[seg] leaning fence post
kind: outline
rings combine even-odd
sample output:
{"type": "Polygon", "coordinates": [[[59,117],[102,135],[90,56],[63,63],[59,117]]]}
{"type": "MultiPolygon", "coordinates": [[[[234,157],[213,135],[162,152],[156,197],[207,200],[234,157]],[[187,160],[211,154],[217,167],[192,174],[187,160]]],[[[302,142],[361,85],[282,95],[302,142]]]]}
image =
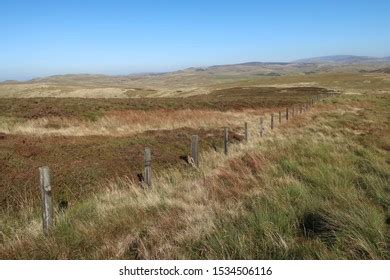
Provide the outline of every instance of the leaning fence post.
{"type": "Polygon", "coordinates": [[[275,114],[271,113],[271,121],[270,126],[272,130],[274,126],[274,115],[275,114]]]}
{"type": "Polygon", "coordinates": [[[289,109],[287,106],[286,111],[286,121],[288,121],[289,117],[289,109]]]}
{"type": "Polygon", "coordinates": [[[151,158],[151,152],[150,148],[145,148],[144,153],[144,181],[147,186],[150,187],[152,186],[152,177],[151,158]]]}
{"type": "Polygon", "coordinates": [[[42,196],[42,211],[43,227],[43,231],[45,235],[47,235],[53,225],[53,213],[52,196],[50,180],[50,171],[49,167],[45,166],[39,168],[40,176],[41,198],[42,196]]]}
{"type": "Polygon", "coordinates": [[[249,123],[245,122],[244,127],[244,134],[245,140],[247,143],[249,139],[248,124],[249,123]]]}
{"type": "Polygon", "coordinates": [[[263,125],[263,117],[260,117],[260,137],[264,136],[263,135],[264,128],[263,125]]]}
{"type": "Polygon", "coordinates": [[[224,154],[227,155],[228,153],[228,128],[225,127],[224,130],[224,154]]]}
{"type": "Polygon", "coordinates": [[[199,159],[198,157],[199,153],[198,148],[199,136],[197,135],[192,135],[191,138],[191,156],[194,162],[194,164],[197,168],[199,165],[199,159]]]}
{"type": "Polygon", "coordinates": [[[279,111],[279,124],[281,124],[282,120],[282,113],[283,112],[279,111]]]}

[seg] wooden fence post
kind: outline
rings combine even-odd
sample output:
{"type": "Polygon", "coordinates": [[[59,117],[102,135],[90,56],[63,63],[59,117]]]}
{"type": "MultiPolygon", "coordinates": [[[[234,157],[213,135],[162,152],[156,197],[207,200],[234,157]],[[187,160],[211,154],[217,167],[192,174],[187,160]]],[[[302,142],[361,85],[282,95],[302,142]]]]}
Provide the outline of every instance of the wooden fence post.
{"type": "Polygon", "coordinates": [[[286,121],[288,121],[289,117],[289,109],[287,106],[286,111],[286,121]]]}
{"type": "Polygon", "coordinates": [[[152,186],[152,177],[151,158],[151,152],[150,148],[145,148],[144,153],[144,181],[147,186],[150,187],[152,186]]]}
{"type": "Polygon", "coordinates": [[[244,132],[245,141],[248,142],[249,139],[248,124],[249,123],[245,122],[244,127],[245,131],[244,132]]]}
{"type": "Polygon", "coordinates": [[[260,117],[260,137],[263,137],[264,126],[263,125],[263,117],[260,117]]]}
{"type": "Polygon", "coordinates": [[[282,120],[282,113],[283,112],[279,111],[279,124],[281,124],[282,120]]]}
{"type": "Polygon", "coordinates": [[[295,115],[295,107],[293,105],[292,110],[292,117],[296,116],[295,115]]]}
{"type": "Polygon", "coordinates": [[[274,126],[274,115],[275,114],[271,113],[271,123],[270,124],[272,130],[274,126]]]}
{"type": "Polygon", "coordinates": [[[50,180],[50,171],[49,167],[45,166],[39,168],[40,176],[40,182],[42,202],[42,211],[43,227],[43,231],[45,235],[47,235],[52,227],[53,225],[53,213],[52,196],[50,180]]]}
{"type": "Polygon", "coordinates": [[[197,168],[199,165],[199,149],[198,151],[199,136],[197,135],[192,135],[191,140],[191,155],[194,162],[194,164],[197,168]]]}
{"type": "Polygon", "coordinates": [[[228,129],[226,126],[224,129],[224,154],[227,155],[228,153],[228,129]]]}

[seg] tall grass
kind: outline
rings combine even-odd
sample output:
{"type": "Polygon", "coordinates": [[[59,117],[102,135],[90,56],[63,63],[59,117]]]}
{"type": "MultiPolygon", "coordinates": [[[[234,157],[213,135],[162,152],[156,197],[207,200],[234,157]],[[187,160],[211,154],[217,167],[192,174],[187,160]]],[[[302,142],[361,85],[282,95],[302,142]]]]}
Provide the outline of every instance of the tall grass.
{"type": "Polygon", "coordinates": [[[202,154],[202,164],[199,170],[169,169],[154,175],[154,187],[150,190],[144,190],[136,183],[125,178],[105,183],[105,191],[72,205],[68,211],[58,215],[55,228],[49,237],[43,237],[40,232],[39,211],[33,212],[25,219],[7,217],[0,221],[2,236],[0,243],[0,258],[27,258],[82,259],[86,258],[179,259],[357,259],[386,259],[390,257],[388,244],[389,228],[389,199],[390,171],[388,159],[388,122],[386,110],[390,98],[381,96],[357,96],[353,107],[349,102],[350,96],[334,98],[314,111],[299,116],[292,121],[261,139],[253,137],[247,145],[240,144],[232,148],[228,156],[212,151],[202,154]]]}

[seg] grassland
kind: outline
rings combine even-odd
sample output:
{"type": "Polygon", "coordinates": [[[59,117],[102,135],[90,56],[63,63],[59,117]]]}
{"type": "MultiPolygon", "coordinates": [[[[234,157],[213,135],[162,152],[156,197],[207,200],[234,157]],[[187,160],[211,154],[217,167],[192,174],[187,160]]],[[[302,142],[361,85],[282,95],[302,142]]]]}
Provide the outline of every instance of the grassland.
{"type": "Polygon", "coordinates": [[[272,77],[229,82],[205,94],[183,98],[91,99],[86,102],[79,99],[0,99],[3,138],[0,142],[1,180],[0,259],[177,259],[270,259],[389,259],[390,175],[389,77],[382,74],[324,74],[300,76],[272,77]],[[304,102],[317,94],[327,93],[327,89],[341,93],[318,104],[309,111],[281,125],[261,138],[257,135],[259,115],[304,102]],[[54,173],[53,182],[57,215],[55,227],[49,237],[42,236],[36,167],[49,164],[54,173]],[[154,185],[152,190],[142,190],[136,176],[142,169],[142,150],[146,145],[152,148],[155,164],[154,185]],[[188,154],[189,136],[196,133],[200,135],[202,142],[201,166],[197,171],[181,159],[188,154]],[[229,156],[221,154],[222,127],[227,124],[231,128],[234,141],[229,156]],[[242,123],[247,120],[252,131],[249,144],[242,141],[242,123]],[[63,200],[69,201],[69,208],[62,213],[57,204],[63,200]],[[74,136],[72,130],[64,131],[78,125],[84,133],[74,136]],[[325,88],[302,87],[304,83],[325,88]],[[280,86],[263,88],[266,83],[280,86]],[[112,120],[104,128],[103,120],[112,120]],[[131,128],[142,124],[146,129],[131,128]],[[157,114],[154,118],[147,119],[148,114],[157,114]],[[299,87],[286,87],[303,82],[299,87]],[[187,120],[193,114],[197,120],[187,120]],[[157,122],[165,116],[168,121],[157,122]]]}
{"type": "Polygon", "coordinates": [[[125,100],[113,99],[89,99],[82,104],[79,99],[2,99],[3,129],[4,139],[0,141],[0,156],[1,167],[0,190],[1,209],[10,211],[39,206],[39,197],[36,191],[37,180],[36,171],[40,165],[50,165],[55,171],[54,184],[61,186],[56,197],[57,203],[65,200],[71,203],[99,191],[98,182],[123,175],[136,181],[142,169],[142,159],[144,146],[152,147],[155,161],[154,167],[156,171],[173,166],[184,166],[191,134],[197,134],[202,138],[202,150],[218,150],[222,148],[223,127],[228,126],[231,131],[232,142],[241,141],[244,120],[251,123],[253,127],[258,126],[259,116],[267,112],[272,108],[282,108],[281,104],[285,106],[298,105],[314,97],[333,92],[318,88],[292,88],[288,89],[268,88],[234,88],[226,90],[220,90],[208,96],[191,97],[192,102],[180,98],[158,99],[129,99],[125,100]],[[89,117],[101,114],[95,121],[89,117]],[[15,117],[12,122],[6,121],[11,117],[15,117]]]}

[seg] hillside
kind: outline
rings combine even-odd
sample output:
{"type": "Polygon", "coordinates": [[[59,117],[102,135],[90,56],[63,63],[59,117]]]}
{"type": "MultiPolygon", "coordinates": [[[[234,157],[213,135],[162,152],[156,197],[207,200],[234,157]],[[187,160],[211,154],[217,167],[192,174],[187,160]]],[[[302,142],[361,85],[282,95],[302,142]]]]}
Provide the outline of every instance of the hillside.
{"type": "Polygon", "coordinates": [[[302,59],[294,61],[296,63],[323,63],[330,64],[328,63],[345,64],[365,64],[386,63],[390,61],[388,57],[375,57],[365,56],[343,55],[335,55],[333,56],[327,56],[317,57],[302,59]]]}
{"type": "MultiPolygon", "coordinates": [[[[288,81],[287,86],[317,85],[330,86],[334,88],[340,88],[337,84],[331,85],[336,80],[325,79],[321,77],[331,76],[336,72],[343,76],[355,77],[355,73],[387,73],[390,63],[387,58],[381,59],[377,58],[350,56],[331,56],[301,60],[289,63],[281,62],[252,62],[224,65],[217,65],[206,67],[194,67],[172,72],[135,74],[118,76],[85,74],[78,74],[58,75],[33,79],[25,82],[8,81],[0,84],[0,98],[12,98],[55,97],[60,98],[64,97],[91,98],[131,98],[154,97],[185,97],[210,93],[214,90],[223,88],[227,86],[238,86],[254,82],[260,86],[280,85],[288,81]]],[[[370,86],[362,84],[357,90],[370,86]]],[[[354,91],[356,87],[352,87],[354,91]]]]}

